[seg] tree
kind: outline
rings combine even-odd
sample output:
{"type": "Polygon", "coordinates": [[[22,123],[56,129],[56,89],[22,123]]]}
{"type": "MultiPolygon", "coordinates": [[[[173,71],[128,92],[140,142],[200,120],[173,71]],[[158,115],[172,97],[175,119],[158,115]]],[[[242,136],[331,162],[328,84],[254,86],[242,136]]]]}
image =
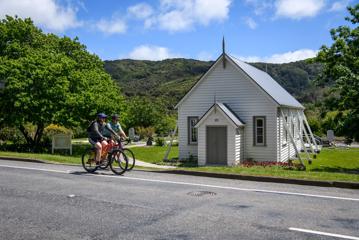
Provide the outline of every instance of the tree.
{"type": "Polygon", "coordinates": [[[126,108],[127,107],[126,111],[127,115],[124,121],[124,125],[127,127],[143,127],[145,128],[150,127],[154,127],[157,133],[166,134],[170,131],[174,129],[176,122],[175,117],[170,115],[168,109],[167,111],[166,106],[161,99],[152,99],[145,97],[136,96],[128,99],[126,108]]]}
{"type": "Polygon", "coordinates": [[[331,47],[322,46],[315,61],[323,63],[323,70],[318,79],[319,85],[332,84],[331,91],[326,103],[326,107],[328,111],[334,110],[338,110],[337,116],[335,117],[338,122],[337,129],[335,130],[349,138],[359,140],[359,29],[358,25],[359,21],[359,3],[353,7],[349,7],[347,8],[351,16],[344,18],[353,25],[353,29],[349,26],[342,26],[331,30],[331,36],[334,42],[331,47]]]}
{"type": "Polygon", "coordinates": [[[0,81],[4,82],[4,87],[0,92],[0,123],[17,127],[21,131],[30,147],[36,151],[41,141],[45,127],[52,123],[67,127],[86,126],[89,120],[93,118],[97,112],[102,111],[110,113],[121,111],[123,98],[120,93],[119,88],[104,70],[102,61],[97,56],[87,52],[86,47],[79,42],[77,38],[59,37],[53,34],[45,34],[28,19],[13,18],[8,16],[0,22],[0,81]],[[29,123],[36,125],[36,130],[33,137],[24,126],[29,123]]]}

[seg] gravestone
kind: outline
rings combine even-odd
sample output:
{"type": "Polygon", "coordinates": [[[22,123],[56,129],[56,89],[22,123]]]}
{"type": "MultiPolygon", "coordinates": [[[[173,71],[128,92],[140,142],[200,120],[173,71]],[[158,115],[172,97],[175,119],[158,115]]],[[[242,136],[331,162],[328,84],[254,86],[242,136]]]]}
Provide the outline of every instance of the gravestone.
{"type": "Polygon", "coordinates": [[[129,134],[128,134],[131,141],[133,141],[135,137],[135,132],[134,128],[130,128],[129,130],[129,134]]]}
{"type": "Polygon", "coordinates": [[[334,131],[332,130],[328,130],[327,133],[327,138],[330,143],[331,143],[335,140],[334,131]]]}

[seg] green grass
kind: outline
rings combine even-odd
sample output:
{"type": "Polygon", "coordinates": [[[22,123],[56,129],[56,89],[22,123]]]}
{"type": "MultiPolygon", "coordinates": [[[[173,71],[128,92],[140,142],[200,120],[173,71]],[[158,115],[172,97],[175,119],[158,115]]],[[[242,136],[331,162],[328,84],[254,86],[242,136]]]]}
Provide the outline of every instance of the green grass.
{"type": "Polygon", "coordinates": [[[45,154],[27,153],[7,152],[0,151],[0,156],[3,157],[10,157],[21,158],[32,159],[48,161],[52,162],[61,163],[80,164],[82,159],[78,156],[59,155],[55,154],[54,155],[50,154],[45,154]]]}
{"type": "MultiPolygon", "coordinates": [[[[157,164],[161,163],[164,157],[167,150],[167,146],[160,147],[160,146],[147,146],[145,147],[134,147],[130,149],[135,153],[135,158],[146,162],[157,164]]],[[[168,158],[170,159],[176,157],[178,157],[178,146],[173,146],[170,153],[168,158]]]]}
{"type": "MultiPolygon", "coordinates": [[[[313,159],[311,166],[305,161],[307,169],[306,171],[292,170],[284,169],[281,167],[262,167],[258,166],[254,167],[245,167],[239,166],[233,167],[217,166],[195,167],[186,167],[186,163],[183,167],[178,168],[180,169],[194,171],[200,171],[220,173],[238,174],[249,175],[268,176],[290,178],[318,180],[345,181],[350,181],[359,182],[359,149],[324,149],[321,153],[317,155],[317,159],[313,159]]],[[[147,162],[159,164],[166,164],[161,161],[168,147],[159,147],[155,146],[153,147],[138,147],[132,148],[135,154],[136,158],[147,162]]],[[[178,157],[178,147],[173,147],[169,158],[178,157]]]]}

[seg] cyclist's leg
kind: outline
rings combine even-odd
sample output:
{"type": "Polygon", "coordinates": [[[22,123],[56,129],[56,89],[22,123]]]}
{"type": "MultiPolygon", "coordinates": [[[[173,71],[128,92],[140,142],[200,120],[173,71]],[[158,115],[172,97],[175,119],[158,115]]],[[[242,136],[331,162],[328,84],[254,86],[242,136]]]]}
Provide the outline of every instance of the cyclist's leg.
{"type": "Polygon", "coordinates": [[[100,162],[101,158],[102,146],[101,142],[96,142],[96,144],[94,145],[96,149],[96,157],[95,161],[98,163],[100,162]]]}

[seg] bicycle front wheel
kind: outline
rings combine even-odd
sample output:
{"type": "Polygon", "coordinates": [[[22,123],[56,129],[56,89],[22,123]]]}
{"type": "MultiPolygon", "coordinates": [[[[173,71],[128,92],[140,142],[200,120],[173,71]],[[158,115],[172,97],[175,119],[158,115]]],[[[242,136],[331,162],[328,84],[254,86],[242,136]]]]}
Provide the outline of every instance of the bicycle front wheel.
{"type": "Polygon", "coordinates": [[[127,170],[128,166],[128,159],[124,152],[120,150],[116,150],[112,152],[112,153],[109,157],[111,171],[112,170],[115,174],[120,175],[121,175],[127,170]]]}
{"type": "Polygon", "coordinates": [[[85,170],[90,173],[92,173],[96,171],[98,167],[96,164],[95,160],[96,158],[96,150],[93,148],[89,148],[85,150],[85,151],[82,155],[82,165],[85,170]]]}
{"type": "Polygon", "coordinates": [[[128,159],[128,169],[127,169],[128,171],[133,169],[135,165],[135,157],[133,152],[129,149],[128,148],[124,148],[123,151],[124,152],[128,159]]]}

